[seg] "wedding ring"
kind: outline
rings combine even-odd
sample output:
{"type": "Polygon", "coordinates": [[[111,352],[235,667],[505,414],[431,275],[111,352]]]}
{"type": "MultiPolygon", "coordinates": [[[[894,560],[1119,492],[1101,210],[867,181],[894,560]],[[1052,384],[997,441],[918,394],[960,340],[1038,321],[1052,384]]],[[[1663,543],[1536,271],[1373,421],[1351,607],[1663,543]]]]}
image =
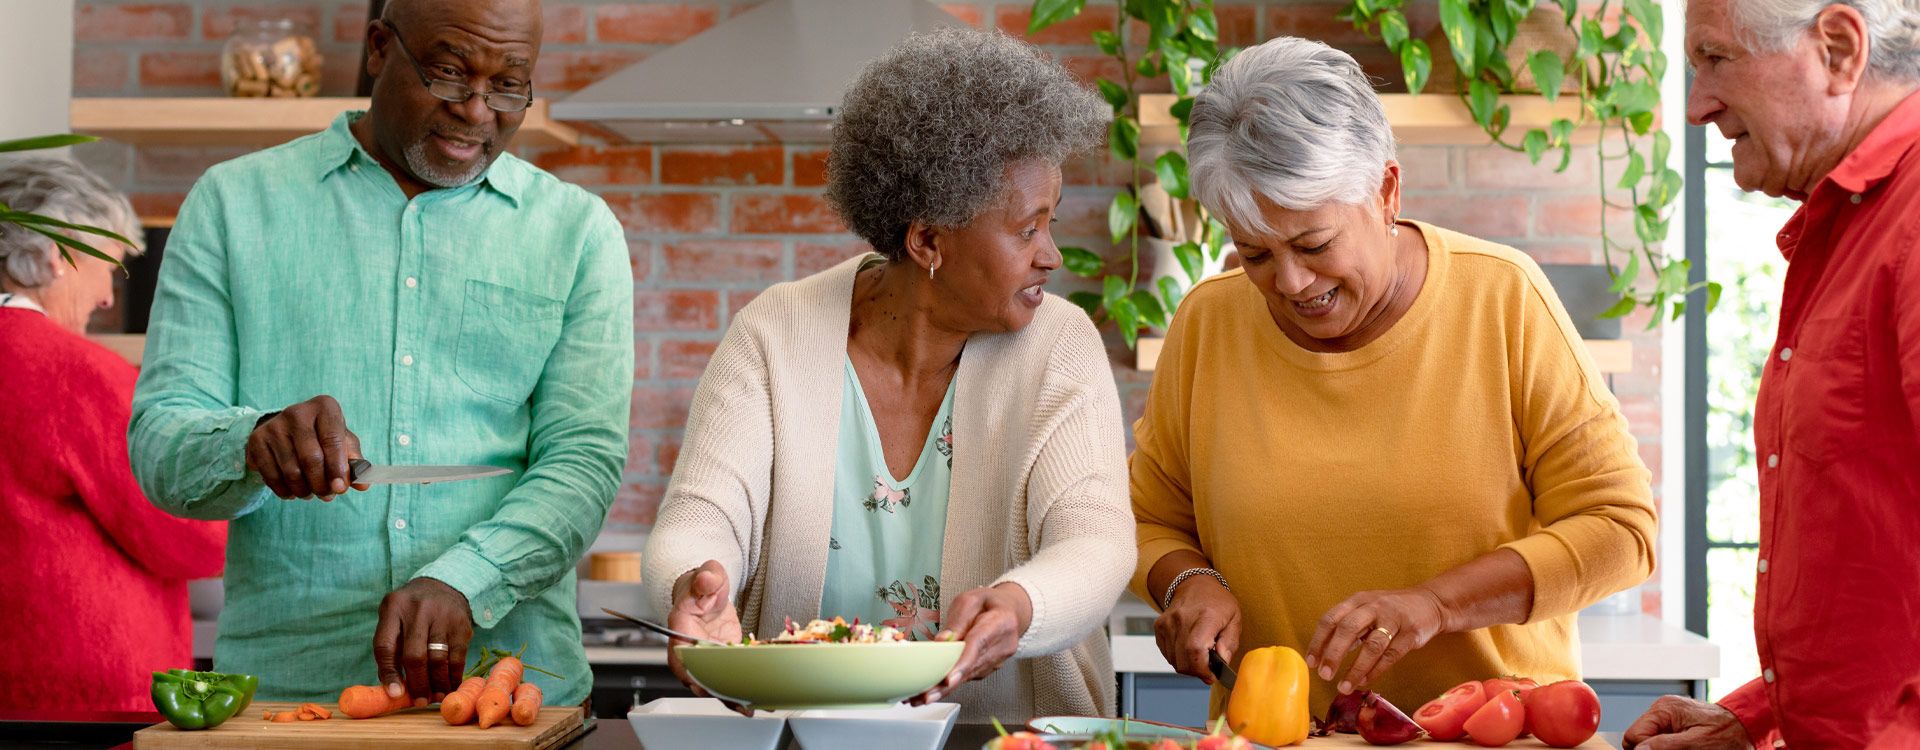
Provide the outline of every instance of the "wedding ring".
{"type": "Polygon", "coordinates": [[[426,647],[430,651],[445,652],[449,650],[448,644],[442,643],[428,643],[426,647]]]}
{"type": "Polygon", "coordinates": [[[1393,632],[1384,627],[1376,627],[1373,632],[1383,635],[1390,641],[1393,639],[1393,632]]]}

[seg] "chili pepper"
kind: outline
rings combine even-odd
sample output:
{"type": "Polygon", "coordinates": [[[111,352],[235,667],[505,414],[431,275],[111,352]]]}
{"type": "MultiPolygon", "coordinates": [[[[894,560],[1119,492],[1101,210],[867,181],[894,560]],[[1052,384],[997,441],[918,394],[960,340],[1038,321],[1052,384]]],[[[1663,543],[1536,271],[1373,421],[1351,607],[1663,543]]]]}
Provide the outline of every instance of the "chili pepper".
{"type": "Polygon", "coordinates": [[[216,727],[249,706],[259,683],[255,676],[174,669],[164,672],[154,671],[150,694],[156,710],[178,729],[195,730],[216,727]]]}

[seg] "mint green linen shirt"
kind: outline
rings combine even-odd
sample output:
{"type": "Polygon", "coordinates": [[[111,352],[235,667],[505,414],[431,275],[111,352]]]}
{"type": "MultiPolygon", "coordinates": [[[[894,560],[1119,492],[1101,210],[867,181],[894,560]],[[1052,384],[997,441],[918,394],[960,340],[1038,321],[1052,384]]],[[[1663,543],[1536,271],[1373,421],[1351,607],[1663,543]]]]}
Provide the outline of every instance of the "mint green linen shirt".
{"type": "Polygon", "coordinates": [[[483,645],[526,650],[525,661],[566,677],[559,681],[528,671],[553,705],[578,704],[591,688],[576,608],[575,563],[601,530],[626,460],[633,363],[632,282],[622,229],[602,200],[507,153],[467,187],[427,191],[410,200],[347,129],[361,113],[346,113],[327,130],[210,168],[187,197],[165,251],[129,435],[133,470],[152,503],[183,518],[231,519],[223,606],[215,653],[216,670],[258,675],[264,699],[333,701],[344,686],[378,680],[370,645],[382,597],[418,576],[442,580],[467,596],[475,623],[470,661],[483,645]],[[277,499],[245,465],[244,446],[260,415],[322,394],[337,398],[366,458],[376,464],[487,464],[513,470],[500,477],[434,485],[381,485],[324,502],[277,499]]]}

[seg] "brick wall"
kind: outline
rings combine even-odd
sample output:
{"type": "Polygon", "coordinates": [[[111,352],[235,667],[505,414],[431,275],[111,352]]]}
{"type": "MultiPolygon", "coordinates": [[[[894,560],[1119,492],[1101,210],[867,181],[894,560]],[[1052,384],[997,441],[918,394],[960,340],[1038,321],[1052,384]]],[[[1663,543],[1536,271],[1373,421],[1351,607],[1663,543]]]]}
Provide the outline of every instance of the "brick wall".
{"type": "MultiPolygon", "coordinates": [[[[821,201],[822,151],[818,145],[685,146],[595,143],[568,150],[522,153],[540,165],[604,196],[628,232],[634,280],[636,365],[631,454],[608,529],[634,530],[650,523],[677,454],[690,393],[731,315],[771,283],[812,273],[862,249],[821,201]]],[[[327,57],[324,94],[350,94],[366,6],[349,2],[83,2],[76,9],[75,87],[78,96],[218,95],[217,51],[237,20],[265,16],[293,17],[314,30],[327,57]]],[[[1579,154],[1566,174],[1555,175],[1515,154],[1489,147],[1403,147],[1406,214],[1521,248],[1545,263],[1599,263],[1599,207],[1591,191],[1598,167],[1590,151],[1579,154]]],[[[754,5],[734,0],[632,3],[546,2],[545,44],[535,80],[543,96],[570,92],[754,5]]],[[[1390,87],[1399,77],[1385,51],[1333,17],[1341,2],[1218,0],[1222,34],[1227,43],[1247,44],[1279,34],[1310,35],[1349,50],[1390,87]]],[[[80,150],[83,159],[131,193],[143,213],[170,213],[204,168],[241,150],[98,144],[80,150]]],[[[1061,243],[1105,250],[1105,207],[1114,187],[1128,181],[1125,168],[1099,156],[1071,163],[1057,236],[1061,243]]],[[[1635,372],[1611,378],[1649,466],[1660,475],[1659,343],[1637,316],[1625,324],[1636,347],[1635,372]]],[[[1086,34],[1112,25],[1112,5],[1099,2],[1082,16],[1033,38],[1082,75],[1113,74],[1086,34]]],[[[977,0],[943,5],[961,19],[1024,33],[1028,3],[977,0]]],[[[1139,414],[1149,379],[1116,342],[1109,345],[1129,422],[1139,414]]],[[[1648,610],[1658,611],[1658,584],[1648,584],[1648,610]]],[[[1415,13],[1416,35],[1433,24],[1415,13]]],[[[1632,225],[1613,216],[1609,224],[1624,233],[1632,225]]]]}

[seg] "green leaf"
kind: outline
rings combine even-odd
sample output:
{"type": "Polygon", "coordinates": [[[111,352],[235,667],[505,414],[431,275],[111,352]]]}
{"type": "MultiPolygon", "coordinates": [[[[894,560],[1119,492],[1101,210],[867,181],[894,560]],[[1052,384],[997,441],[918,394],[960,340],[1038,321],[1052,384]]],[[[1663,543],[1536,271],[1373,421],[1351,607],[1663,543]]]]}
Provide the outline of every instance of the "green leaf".
{"type": "Polygon", "coordinates": [[[47,237],[63,248],[62,253],[71,266],[73,261],[71,257],[66,254],[66,249],[74,250],[106,262],[117,267],[125,267],[111,256],[87,243],[74,239],[60,232],[44,228],[40,226],[28,224],[24,228],[47,237]]]}
{"type": "Polygon", "coordinates": [[[1671,149],[1671,139],[1664,130],[1654,134],[1654,143],[1649,163],[1650,167],[1656,169],[1665,169],[1671,149]]]}
{"type": "MultiPolygon", "coordinates": [[[[1504,55],[1500,54],[1496,44],[1497,40],[1489,18],[1477,12],[1474,16],[1475,29],[1473,54],[1474,64],[1474,74],[1491,68],[1497,63],[1500,68],[1505,68],[1504,55]]],[[[1506,78],[1511,79],[1510,71],[1506,78]]]]}
{"type": "Polygon", "coordinates": [[[1575,21],[1578,17],[1579,5],[1580,0],[1557,0],[1563,15],[1563,21],[1570,30],[1573,26],[1575,21]]]}
{"type": "Polygon", "coordinates": [[[1154,78],[1160,76],[1161,70],[1157,58],[1150,56],[1145,56],[1138,61],[1135,67],[1136,72],[1141,76],[1147,78],[1154,78]]]}
{"type": "Polygon", "coordinates": [[[1130,293],[1129,298],[1140,320],[1148,325],[1157,328],[1165,328],[1167,323],[1167,313],[1160,303],[1159,299],[1150,291],[1142,289],[1130,293]]]}
{"type": "Polygon", "coordinates": [[[1544,130],[1536,128],[1528,131],[1523,138],[1522,144],[1532,163],[1538,164],[1545,151],[1549,146],[1549,134],[1544,130]]]}
{"type": "Polygon", "coordinates": [[[1643,113],[1650,113],[1659,106],[1659,92],[1652,81],[1640,80],[1617,86],[1612,89],[1612,105],[1621,116],[1630,116],[1643,113]]]}
{"type": "Polygon", "coordinates": [[[1197,283],[1201,280],[1204,270],[1201,248],[1195,243],[1187,242],[1173,246],[1173,253],[1192,283],[1197,283]]]}
{"type": "Polygon", "coordinates": [[[1554,169],[1555,173],[1564,173],[1570,164],[1573,144],[1569,141],[1564,141],[1561,146],[1561,159],[1554,169]]]}
{"type": "Polygon", "coordinates": [[[1632,286],[1640,273],[1641,260],[1638,252],[1629,252],[1629,260],[1625,268],[1614,279],[1609,288],[1610,292],[1617,295],[1625,295],[1632,286]]]}
{"type": "Polygon", "coordinates": [[[1102,95],[1110,105],[1116,114],[1124,110],[1128,103],[1130,98],[1125,88],[1116,82],[1105,79],[1099,79],[1096,83],[1097,87],[1102,95]]]}
{"type": "Polygon", "coordinates": [[[1056,23],[1079,14],[1084,6],[1086,0],[1035,0],[1028,30],[1029,35],[1034,34],[1056,23]]]}
{"type": "Polygon", "coordinates": [[[1646,68],[1649,78],[1657,81],[1663,80],[1669,63],[1667,55],[1662,51],[1656,49],[1650,55],[1646,68]]]}
{"type": "Polygon", "coordinates": [[[1114,306],[1115,302],[1124,298],[1127,293],[1127,285],[1124,279],[1118,276],[1107,276],[1103,281],[1103,287],[1102,300],[1110,310],[1114,306]]]}
{"type": "Polygon", "coordinates": [[[1103,304],[1103,300],[1099,294],[1087,291],[1074,291],[1067,296],[1068,300],[1085,311],[1091,317],[1096,317],[1103,304]]]}
{"type": "Polygon", "coordinates": [[[1218,41],[1218,24],[1214,11],[1209,7],[1194,8],[1188,19],[1187,30],[1198,38],[1213,41],[1218,41]]]}
{"type": "Polygon", "coordinates": [[[1440,0],[1440,12],[1441,22],[1452,51],[1452,55],[1460,70],[1469,75],[1475,74],[1476,24],[1469,7],[1469,0],[1440,0]]]}
{"type": "Polygon", "coordinates": [[[1063,258],[1063,266],[1072,273],[1089,279],[1098,278],[1101,274],[1105,266],[1105,261],[1098,255],[1084,248],[1068,246],[1059,248],[1063,258]]]}
{"type": "Polygon", "coordinates": [[[1177,151],[1169,151],[1157,158],[1154,167],[1156,176],[1160,184],[1170,196],[1176,199],[1188,198],[1189,192],[1188,165],[1184,156],[1177,151]]]}
{"type": "Polygon", "coordinates": [[[1653,192],[1654,201],[1658,207],[1664,208],[1680,196],[1683,183],[1683,178],[1677,170],[1668,169],[1663,172],[1657,187],[1653,192]]]}
{"type": "Polygon", "coordinates": [[[1722,294],[1723,288],[1720,283],[1710,281],[1706,283],[1707,298],[1706,307],[1709,314],[1716,308],[1722,294]]]}
{"type": "Polygon", "coordinates": [[[1398,50],[1408,41],[1410,32],[1404,14],[1397,10],[1384,10],[1377,17],[1382,40],[1390,50],[1398,50]]]}
{"type": "Polygon", "coordinates": [[[1570,140],[1575,128],[1575,124],[1572,120],[1565,118],[1557,118],[1550,126],[1550,134],[1555,145],[1570,145],[1570,140]]]}
{"type": "Polygon", "coordinates": [[[1605,53],[1619,54],[1624,52],[1634,45],[1640,34],[1636,27],[1629,25],[1622,25],[1615,34],[1605,39],[1601,46],[1601,51],[1605,53]]]}
{"type": "Polygon", "coordinates": [[[1618,185],[1620,189],[1630,189],[1636,185],[1644,175],[1644,163],[1641,154],[1636,150],[1631,150],[1629,154],[1629,161],[1618,185]]]}
{"type": "Polygon", "coordinates": [[[1690,261],[1683,259],[1669,263],[1660,270],[1656,289],[1657,293],[1672,294],[1683,294],[1687,286],[1690,269],[1690,261]]]}
{"type": "Polygon", "coordinates": [[[1655,48],[1660,46],[1663,33],[1663,20],[1661,8],[1652,0],[1625,0],[1624,6],[1628,16],[1636,20],[1646,32],[1650,42],[1649,46],[1655,48]]]}
{"type": "Polygon", "coordinates": [[[1138,207],[1135,196],[1130,192],[1124,191],[1116,194],[1109,208],[1109,226],[1112,242],[1118,244],[1134,230],[1137,221],[1138,207]]]}
{"type": "Polygon", "coordinates": [[[1483,128],[1490,127],[1493,113],[1499,99],[1498,92],[1492,83],[1478,78],[1469,83],[1469,108],[1476,122],[1480,124],[1483,128]]]}
{"type": "Polygon", "coordinates": [[[1502,103],[1494,112],[1491,123],[1488,129],[1492,136],[1497,139],[1504,133],[1511,121],[1511,107],[1502,103]]]}
{"type": "Polygon", "coordinates": [[[1430,49],[1424,40],[1414,39],[1401,49],[1400,56],[1408,87],[1410,93],[1418,94],[1430,78],[1432,63],[1430,49]]]}
{"type": "Polygon", "coordinates": [[[1170,321],[1184,297],[1184,293],[1177,281],[1172,276],[1161,276],[1158,281],[1158,286],[1164,301],[1164,308],[1168,312],[1170,321]]]}
{"type": "Polygon", "coordinates": [[[1169,107],[1169,113],[1184,126],[1189,124],[1191,111],[1196,100],[1191,97],[1183,97],[1176,100],[1174,104],[1169,107]]]}
{"type": "Polygon", "coordinates": [[[1527,65],[1543,97],[1550,102],[1555,101],[1559,95],[1564,76],[1564,64],[1557,54],[1550,50],[1535,51],[1528,59],[1527,65]]]}
{"type": "Polygon", "coordinates": [[[1596,20],[1589,18],[1582,20],[1575,53],[1575,60],[1584,60],[1596,54],[1604,41],[1604,31],[1596,20]]]}
{"type": "Polygon", "coordinates": [[[1140,128],[1138,121],[1130,117],[1116,117],[1111,124],[1109,134],[1111,151],[1119,158],[1131,162],[1137,157],[1140,128]]]}
{"type": "Polygon", "coordinates": [[[1654,208],[1645,204],[1637,205],[1634,216],[1636,234],[1642,243],[1649,245],[1657,243],[1662,239],[1664,234],[1658,214],[1654,208]]]}
{"type": "Polygon", "coordinates": [[[97,137],[72,134],[59,134],[4,141],[0,141],[0,153],[58,148],[98,141],[97,137]]]}
{"type": "Polygon", "coordinates": [[[1186,97],[1191,95],[1193,79],[1191,68],[1182,60],[1176,60],[1171,56],[1167,56],[1167,75],[1173,91],[1178,97],[1186,97]]]}
{"type": "Polygon", "coordinates": [[[1684,314],[1687,306],[1685,300],[1676,300],[1673,304],[1673,310],[1670,321],[1678,321],[1684,314]]]}
{"type": "Polygon", "coordinates": [[[1127,346],[1130,350],[1135,347],[1140,325],[1138,312],[1131,298],[1124,296],[1110,301],[1107,306],[1115,321],[1127,346]]]}
{"type": "Polygon", "coordinates": [[[34,213],[6,210],[0,212],[0,222],[9,222],[21,225],[36,225],[53,227],[105,237],[127,245],[133,244],[131,240],[119,234],[103,228],[66,222],[34,213]]]}
{"type": "Polygon", "coordinates": [[[1510,43],[1514,32],[1517,25],[1506,2],[1502,0],[1494,0],[1487,4],[1485,18],[1488,22],[1486,29],[1491,32],[1492,40],[1496,46],[1504,48],[1510,43]]]}
{"type": "Polygon", "coordinates": [[[1654,114],[1651,110],[1631,115],[1628,118],[1628,124],[1637,135],[1646,135],[1651,128],[1654,120],[1654,114]]]}
{"type": "Polygon", "coordinates": [[[1597,316],[1604,319],[1623,317],[1632,312],[1637,305],[1635,298],[1628,296],[1622,296],[1616,303],[1597,316]]]}
{"type": "Polygon", "coordinates": [[[1102,30],[1097,30],[1092,33],[1092,38],[1104,54],[1115,56],[1121,55],[1122,47],[1122,39],[1112,31],[1102,30]]]}

